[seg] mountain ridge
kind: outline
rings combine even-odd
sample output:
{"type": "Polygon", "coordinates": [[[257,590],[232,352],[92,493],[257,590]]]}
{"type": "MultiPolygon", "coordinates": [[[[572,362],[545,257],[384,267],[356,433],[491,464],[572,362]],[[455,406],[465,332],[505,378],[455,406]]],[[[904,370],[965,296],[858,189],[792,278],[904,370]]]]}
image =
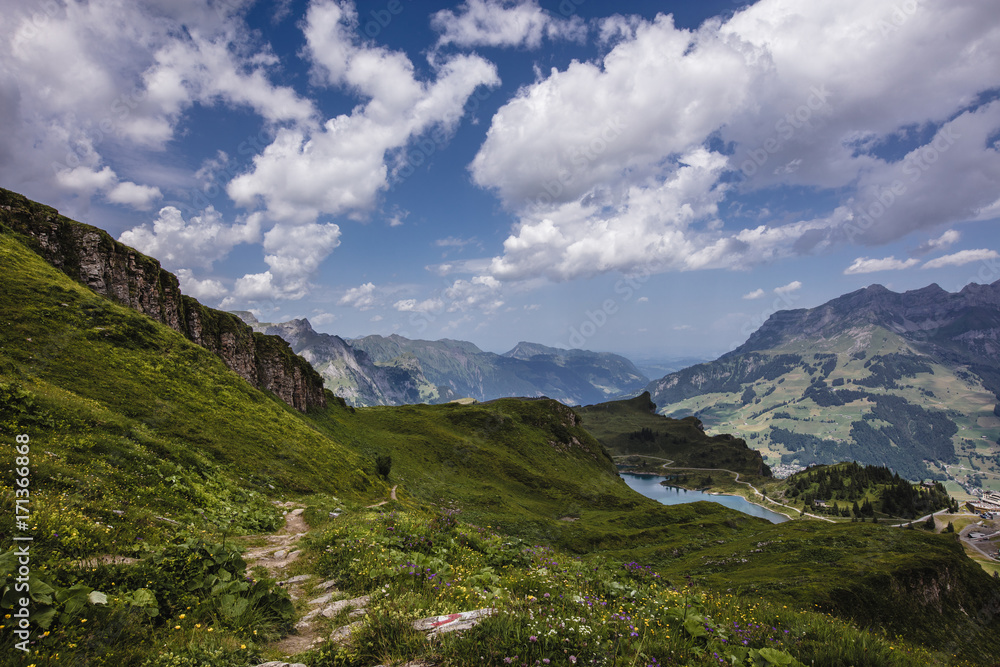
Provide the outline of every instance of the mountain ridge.
{"type": "Polygon", "coordinates": [[[739,433],[768,456],[769,464],[811,465],[848,460],[891,467],[913,480],[929,477],[953,480],[952,492],[971,493],[988,480],[970,473],[979,471],[1000,477],[1000,369],[1000,281],[987,285],[971,284],[952,294],[933,284],[898,294],[878,284],[840,296],[814,308],[780,311],[772,315],[743,345],[713,361],[675,371],[646,386],[664,415],[695,414],[709,427],[739,433]]]}
{"type": "Polygon", "coordinates": [[[55,209],[32,201],[16,193],[0,188],[0,223],[23,236],[40,256],[75,281],[116,302],[133,309],[181,333],[191,341],[215,353],[234,371],[253,386],[273,392],[288,404],[301,411],[326,405],[322,379],[306,361],[296,356],[281,338],[257,333],[232,314],[206,307],[195,299],[182,293],[175,275],[162,269],[159,261],[117,241],[101,229],[62,216],[55,209]]]}

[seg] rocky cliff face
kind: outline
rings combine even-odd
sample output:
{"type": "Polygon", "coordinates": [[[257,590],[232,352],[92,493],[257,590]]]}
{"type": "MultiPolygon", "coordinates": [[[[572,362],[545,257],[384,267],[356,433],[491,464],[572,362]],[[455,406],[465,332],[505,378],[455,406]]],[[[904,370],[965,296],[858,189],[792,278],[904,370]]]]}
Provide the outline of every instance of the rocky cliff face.
{"type": "Polygon", "coordinates": [[[255,332],[235,315],[208,308],[196,300],[181,293],[176,276],[162,269],[158,261],[116,241],[103,230],[68,219],[52,208],[36,203],[10,191],[0,189],[0,223],[25,236],[37,252],[51,264],[96,292],[133,309],[185,335],[188,339],[218,355],[228,367],[256,387],[273,393],[299,411],[326,405],[322,379],[307,361],[295,355],[288,344],[278,337],[255,332]]]}

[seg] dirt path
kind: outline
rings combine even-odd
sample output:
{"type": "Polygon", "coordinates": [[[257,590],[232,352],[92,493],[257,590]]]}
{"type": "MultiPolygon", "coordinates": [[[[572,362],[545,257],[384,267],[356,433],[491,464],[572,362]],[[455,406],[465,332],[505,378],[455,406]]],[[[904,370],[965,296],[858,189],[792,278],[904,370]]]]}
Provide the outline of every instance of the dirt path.
{"type": "Polygon", "coordinates": [[[285,525],[279,532],[264,536],[268,543],[266,546],[250,548],[243,557],[249,567],[262,566],[272,575],[280,579],[281,571],[298,558],[300,551],[295,548],[295,543],[308,533],[309,528],[302,516],[305,510],[304,506],[296,503],[286,502],[277,505],[289,510],[285,515],[285,525]]]}
{"type": "Polygon", "coordinates": [[[396,491],[399,485],[394,485],[390,491],[390,496],[389,500],[385,500],[375,504],[368,506],[367,505],[367,509],[371,509],[382,506],[388,503],[390,500],[395,501],[397,500],[396,491]]]}
{"type": "MultiPolygon", "coordinates": [[[[262,566],[287,590],[293,601],[306,600],[297,604],[297,609],[304,610],[295,625],[295,631],[269,647],[269,653],[277,653],[287,659],[320,646],[325,642],[347,643],[351,641],[352,630],[362,624],[370,599],[368,594],[349,599],[337,589],[335,580],[318,582],[314,574],[305,573],[290,577],[286,576],[285,569],[298,558],[300,553],[295,544],[311,530],[302,517],[306,507],[296,502],[274,503],[286,511],[284,528],[270,535],[241,538],[259,542],[262,536],[267,545],[249,548],[243,556],[249,567],[262,566]]],[[[467,630],[495,611],[491,607],[423,618],[413,622],[413,628],[428,633],[428,639],[443,633],[467,630]]],[[[292,664],[278,660],[264,663],[257,667],[298,667],[299,663],[292,664]]],[[[429,667],[427,662],[417,661],[407,663],[402,667],[429,667]]],[[[392,501],[397,500],[395,485],[388,496],[392,501]]],[[[388,500],[369,507],[376,507],[386,504],[388,500]]],[[[340,513],[331,513],[332,518],[340,513]]]]}
{"type": "MultiPolygon", "coordinates": [[[[298,503],[286,502],[275,504],[287,510],[285,517],[285,525],[278,532],[264,536],[268,545],[248,549],[244,556],[248,569],[257,566],[262,566],[285,587],[293,601],[301,598],[303,594],[302,588],[314,575],[301,575],[289,578],[284,577],[284,570],[299,557],[301,551],[296,548],[296,543],[309,532],[309,527],[302,516],[306,508],[298,503]]],[[[324,637],[309,623],[299,622],[296,626],[297,633],[287,636],[272,646],[284,656],[289,657],[313,648],[324,641],[324,637]]]]}

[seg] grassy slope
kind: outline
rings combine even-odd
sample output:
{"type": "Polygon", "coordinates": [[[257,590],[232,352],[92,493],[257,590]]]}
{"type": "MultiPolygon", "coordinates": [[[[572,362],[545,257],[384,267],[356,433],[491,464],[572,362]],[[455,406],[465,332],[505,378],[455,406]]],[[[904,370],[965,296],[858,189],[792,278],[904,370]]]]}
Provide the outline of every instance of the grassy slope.
{"type": "MultiPolygon", "coordinates": [[[[400,481],[423,501],[457,503],[476,519],[506,525],[513,532],[582,549],[598,545],[621,549],[629,539],[655,540],[665,526],[691,522],[719,526],[742,519],[712,504],[703,504],[680,519],[658,504],[633,493],[616,475],[600,445],[572,421],[574,413],[554,402],[505,400],[480,406],[416,406],[352,410],[336,403],[305,417],[240,380],[216,357],[167,328],[79,286],[22,246],[14,234],[0,234],[0,255],[5,273],[0,289],[0,385],[6,386],[5,426],[30,434],[34,450],[52,453],[34,459],[38,493],[56,498],[71,495],[83,515],[112,518],[111,509],[126,508],[125,517],[114,522],[132,527],[128,534],[165,527],[152,516],[193,521],[199,508],[223,518],[242,505],[268,511],[262,495],[321,492],[359,497],[384,496],[387,486],[367,472],[376,453],[389,453],[394,459],[392,482],[400,481]],[[621,524],[634,527],[637,534],[619,531],[621,524]],[[253,503],[245,499],[248,492],[261,492],[253,503]]],[[[74,554],[114,550],[110,542],[99,540],[74,554]]],[[[8,489],[12,481],[9,470],[3,480],[8,489]]]]}
{"type": "Polygon", "coordinates": [[[574,412],[555,401],[503,399],[485,404],[365,408],[350,412],[332,412],[316,422],[334,437],[372,458],[379,453],[392,456],[391,483],[398,483],[421,503],[459,509],[466,520],[500,529],[509,534],[536,541],[557,544],[577,552],[603,550],[625,554],[637,544],[691,543],[706,533],[727,535],[762,523],[709,502],[682,508],[669,508],[632,492],[618,476],[605,450],[575,420],[574,412]]]}
{"type": "Polygon", "coordinates": [[[763,472],[763,461],[759,453],[747,447],[745,442],[723,433],[714,437],[706,436],[694,418],[670,419],[657,414],[647,392],[636,398],[587,406],[578,410],[588,430],[615,455],[638,454],[671,459],[674,467],[722,468],[752,475],[759,475],[763,472]],[[629,436],[646,428],[654,434],[653,440],[645,440],[629,436]]]}
{"type": "Polygon", "coordinates": [[[747,594],[758,593],[770,600],[808,607],[813,606],[856,621],[863,627],[881,627],[891,634],[901,634],[948,652],[956,652],[987,663],[999,650],[1000,619],[996,615],[1000,602],[1000,588],[967,557],[954,535],[929,535],[920,530],[897,529],[868,524],[826,524],[797,521],[777,525],[765,535],[741,538],[682,557],[660,571],[678,576],[687,574],[709,587],[747,594]]]}
{"type": "MultiPolygon", "coordinates": [[[[7,387],[2,416],[6,433],[18,429],[31,437],[38,493],[61,490],[79,496],[79,502],[104,508],[127,507],[126,521],[159,512],[183,520],[219,500],[196,489],[212,480],[227,489],[304,492],[330,488],[332,479],[338,491],[354,495],[378,492],[385,487],[365,475],[359,455],[324,436],[284,403],[254,388],[226,368],[220,359],[168,328],[81,287],[23,247],[13,235],[0,232],[0,263],[4,268],[0,291],[0,384],[7,387]],[[100,469],[95,478],[79,474],[83,467],[100,469]]],[[[9,487],[11,472],[5,469],[3,481],[9,487]]]]}

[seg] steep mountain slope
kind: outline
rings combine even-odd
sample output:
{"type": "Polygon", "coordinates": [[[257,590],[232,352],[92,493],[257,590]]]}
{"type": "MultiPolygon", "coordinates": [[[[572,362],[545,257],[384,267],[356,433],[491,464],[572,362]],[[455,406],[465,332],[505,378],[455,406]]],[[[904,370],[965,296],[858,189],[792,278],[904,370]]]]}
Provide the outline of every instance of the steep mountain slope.
{"type": "Polygon", "coordinates": [[[289,343],[293,351],[308,361],[323,378],[325,387],[345,399],[351,406],[395,405],[446,402],[458,397],[445,387],[435,387],[424,376],[418,362],[411,357],[400,356],[383,365],[374,364],[365,351],[353,347],[338,336],[316,332],[305,318],[277,324],[261,323],[249,311],[234,312],[256,331],[280,337],[289,343]]]}
{"type": "Polygon", "coordinates": [[[817,308],[782,311],[773,315],[744,345],[713,362],[693,366],[651,383],[648,388],[664,415],[698,415],[710,429],[739,433],[767,456],[769,462],[802,465],[850,460],[890,467],[910,479],[930,477],[960,481],[968,487],[1000,487],[1000,421],[997,404],[1000,399],[1000,282],[989,285],[969,285],[959,293],[949,294],[935,285],[899,295],[877,285],[841,297],[817,308]]]}
{"type": "Polygon", "coordinates": [[[310,365],[292,353],[279,337],[258,335],[233,315],[205,307],[193,298],[181,294],[176,276],[161,269],[158,261],[117,242],[102,230],[62,217],[56,210],[29,200],[20,195],[0,188],[0,223],[24,236],[24,241],[50,263],[78,282],[181,333],[190,340],[218,355],[227,366],[254,386],[271,391],[301,411],[325,405],[322,380],[310,365]]]}

